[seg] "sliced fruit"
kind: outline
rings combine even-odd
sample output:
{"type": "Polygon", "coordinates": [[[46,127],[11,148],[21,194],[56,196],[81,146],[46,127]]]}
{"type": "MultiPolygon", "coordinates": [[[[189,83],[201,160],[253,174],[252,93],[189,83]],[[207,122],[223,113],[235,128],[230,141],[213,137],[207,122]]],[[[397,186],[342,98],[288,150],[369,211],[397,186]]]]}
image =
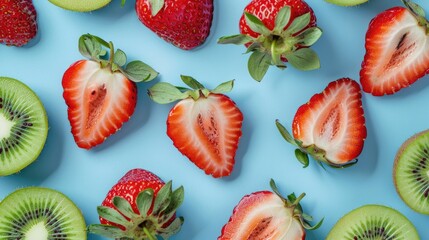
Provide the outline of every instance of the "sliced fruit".
{"type": "Polygon", "coordinates": [[[405,142],[401,146],[396,155],[393,171],[393,176],[396,189],[399,195],[408,206],[417,212],[429,215],[429,130],[426,130],[411,137],[405,142]]]}
{"type": "Polygon", "coordinates": [[[333,167],[345,167],[356,163],[356,159],[362,151],[367,132],[365,124],[364,111],[362,105],[360,85],[357,82],[349,78],[342,78],[329,84],[322,93],[315,94],[309,101],[298,109],[295,115],[292,126],[293,134],[293,138],[282,124],[276,121],[277,126],[285,140],[299,148],[295,152],[298,160],[306,167],[309,163],[307,154],[311,155],[314,159],[333,167]]]}
{"type": "Polygon", "coordinates": [[[234,209],[233,213],[228,222],[222,229],[221,236],[218,237],[218,240],[246,239],[253,240],[277,239],[298,240],[304,240],[306,234],[305,229],[312,230],[316,229],[321,225],[323,220],[314,226],[310,226],[309,221],[312,221],[312,217],[303,213],[302,209],[299,202],[305,195],[303,192],[297,199],[294,194],[290,194],[287,198],[283,198],[280,194],[273,180],[271,180],[270,184],[272,188],[273,192],[267,191],[263,191],[255,192],[249,195],[244,196],[234,209]]]}
{"type": "Polygon", "coordinates": [[[355,209],[344,216],[337,222],[327,236],[326,240],[333,240],[348,239],[352,240],[357,239],[388,239],[397,240],[401,239],[412,240],[420,240],[418,233],[414,226],[406,217],[396,210],[382,205],[366,205],[355,209]]]}
{"type": "Polygon", "coordinates": [[[80,12],[84,12],[93,11],[104,7],[109,4],[112,0],[90,0],[92,1],[84,0],[50,0],[48,1],[55,5],[64,9],[74,11],[80,12]]]}
{"type": "Polygon", "coordinates": [[[242,113],[233,101],[227,96],[222,94],[231,90],[233,86],[233,81],[226,82],[211,91],[207,89],[194,79],[188,76],[182,76],[182,80],[192,89],[178,88],[168,83],[159,83],[150,88],[148,92],[150,96],[155,102],[163,104],[175,101],[180,100],[171,110],[168,116],[167,123],[167,134],[172,140],[175,147],[201,169],[216,178],[230,175],[233,169],[235,162],[235,155],[242,132],[241,130],[243,118],[242,113]]]}
{"type": "Polygon", "coordinates": [[[341,6],[354,6],[362,4],[368,2],[368,0],[324,0],[330,3],[335,4],[341,6]]]}
{"type": "Polygon", "coordinates": [[[366,51],[360,73],[360,80],[364,91],[375,96],[382,96],[388,94],[393,94],[401,89],[409,86],[425,75],[429,70],[429,23],[425,18],[424,10],[419,6],[409,1],[403,0],[406,7],[394,7],[379,14],[370,22],[366,37],[365,45],[366,51]]]}
{"type": "Polygon", "coordinates": [[[0,204],[0,239],[8,239],[43,240],[47,239],[58,240],[83,240],[87,239],[86,224],[81,212],[73,202],[63,194],[52,189],[36,187],[29,187],[20,189],[7,196],[0,204]]]}
{"type": "Polygon", "coordinates": [[[0,176],[10,175],[21,170],[36,160],[45,145],[48,133],[48,123],[46,111],[42,103],[38,97],[28,86],[16,79],[5,77],[0,77],[0,176]]]}

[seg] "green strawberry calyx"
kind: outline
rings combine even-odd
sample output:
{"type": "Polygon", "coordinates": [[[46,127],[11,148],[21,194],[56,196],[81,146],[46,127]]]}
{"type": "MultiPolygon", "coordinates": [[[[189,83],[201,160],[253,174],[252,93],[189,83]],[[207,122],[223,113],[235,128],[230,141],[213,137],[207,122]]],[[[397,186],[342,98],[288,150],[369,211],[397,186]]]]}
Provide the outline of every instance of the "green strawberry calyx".
{"type": "Polygon", "coordinates": [[[83,34],[79,39],[78,45],[80,53],[85,57],[97,62],[99,62],[102,68],[109,68],[112,72],[120,72],[126,76],[130,80],[134,82],[147,82],[152,80],[156,78],[159,74],[153,68],[139,60],[132,61],[127,64],[127,57],[125,53],[120,49],[115,50],[112,42],[108,42],[100,38],[100,37],[89,34],[83,34]],[[109,52],[105,49],[106,47],[109,51],[109,52]]]}
{"type": "Polygon", "coordinates": [[[181,75],[182,80],[189,88],[175,86],[169,83],[164,82],[160,82],[148,89],[148,94],[151,99],[155,102],[161,104],[167,104],[175,101],[184,99],[189,98],[196,100],[202,97],[208,97],[210,93],[215,93],[222,94],[231,91],[233,87],[234,80],[228,81],[217,86],[215,89],[211,90],[207,89],[200,83],[195,79],[189,76],[181,75]]]}
{"type": "Polygon", "coordinates": [[[230,36],[222,37],[217,42],[221,44],[237,44],[235,45],[249,44],[246,54],[252,52],[248,62],[248,69],[251,76],[257,81],[261,81],[265,75],[270,65],[273,65],[281,69],[286,68],[285,62],[286,60],[294,67],[300,70],[312,70],[320,68],[320,61],[316,53],[310,47],[322,36],[322,30],[317,27],[312,27],[305,29],[310,23],[311,19],[310,13],[303,14],[291,21],[291,7],[285,5],[278,13],[275,19],[275,25],[272,30],[268,29],[260,19],[249,13],[244,13],[246,22],[251,30],[259,34],[257,38],[244,34],[239,34],[230,36]]]}
{"type": "Polygon", "coordinates": [[[303,193],[297,197],[294,193],[289,194],[285,199],[280,193],[273,179],[271,179],[270,182],[270,186],[273,192],[283,201],[285,206],[287,209],[291,209],[293,211],[292,215],[295,219],[299,220],[300,223],[303,228],[309,230],[314,230],[319,228],[322,224],[324,219],[323,218],[316,224],[312,226],[312,225],[309,223],[313,221],[313,217],[309,215],[304,213],[300,201],[304,198],[305,194],[306,193],[303,193]]]}
{"type": "Polygon", "coordinates": [[[422,7],[415,3],[410,0],[402,0],[402,1],[405,6],[413,15],[417,20],[420,26],[421,26],[425,29],[426,33],[426,35],[429,35],[429,22],[426,18],[424,9],[422,7]]]}
{"type": "Polygon", "coordinates": [[[170,181],[163,186],[155,196],[153,189],[149,188],[139,193],[135,203],[138,208],[138,213],[134,211],[129,202],[122,197],[116,196],[111,200],[116,209],[103,206],[96,207],[100,217],[121,227],[103,224],[93,224],[88,227],[88,232],[113,239],[125,239],[156,240],[158,236],[166,239],[179,232],[184,221],[183,217],[175,217],[176,211],[184,201],[184,188],[180,187],[172,192],[172,182],[170,181]]]}
{"type": "Polygon", "coordinates": [[[305,168],[309,166],[309,159],[308,155],[312,156],[316,160],[317,160],[319,164],[323,167],[322,163],[324,163],[331,167],[336,168],[344,168],[352,166],[359,161],[356,159],[343,164],[338,164],[331,161],[326,157],[326,152],[322,149],[313,144],[308,146],[304,146],[301,140],[293,138],[291,134],[287,130],[278,120],[275,121],[276,125],[280,133],[285,140],[289,143],[297,147],[295,150],[295,156],[297,159],[303,166],[305,168]]]}
{"type": "Polygon", "coordinates": [[[165,1],[163,0],[148,0],[149,3],[152,16],[156,16],[164,6],[165,5],[165,1]]]}

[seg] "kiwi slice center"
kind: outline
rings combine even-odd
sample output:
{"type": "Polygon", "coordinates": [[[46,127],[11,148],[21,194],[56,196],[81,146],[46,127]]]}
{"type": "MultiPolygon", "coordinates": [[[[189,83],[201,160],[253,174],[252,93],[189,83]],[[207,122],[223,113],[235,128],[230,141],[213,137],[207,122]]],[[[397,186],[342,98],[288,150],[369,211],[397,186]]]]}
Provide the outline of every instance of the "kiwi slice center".
{"type": "Polygon", "coordinates": [[[11,131],[13,127],[15,124],[15,122],[11,121],[9,121],[0,111],[0,141],[1,141],[10,137],[11,131]]]}
{"type": "Polygon", "coordinates": [[[49,234],[46,228],[45,229],[45,224],[42,222],[40,222],[35,225],[31,227],[28,231],[25,236],[25,240],[44,240],[48,239],[49,234]]]}

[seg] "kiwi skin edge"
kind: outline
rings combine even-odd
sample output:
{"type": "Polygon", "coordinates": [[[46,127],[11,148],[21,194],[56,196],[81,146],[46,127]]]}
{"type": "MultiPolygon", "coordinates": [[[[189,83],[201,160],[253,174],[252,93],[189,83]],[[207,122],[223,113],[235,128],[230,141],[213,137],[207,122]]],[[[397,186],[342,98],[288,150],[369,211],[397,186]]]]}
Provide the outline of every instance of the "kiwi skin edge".
{"type": "Polygon", "coordinates": [[[428,214],[429,214],[429,212],[427,213],[422,212],[418,211],[408,204],[406,200],[400,193],[398,187],[396,177],[397,167],[400,157],[408,147],[410,143],[413,143],[418,138],[421,136],[429,133],[429,129],[417,133],[407,139],[401,146],[398,150],[395,156],[395,158],[393,166],[393,171],[392,175],[395,188],[396,191],[400,197],[402,201],[414,211],[419,213],[428,214]]]}

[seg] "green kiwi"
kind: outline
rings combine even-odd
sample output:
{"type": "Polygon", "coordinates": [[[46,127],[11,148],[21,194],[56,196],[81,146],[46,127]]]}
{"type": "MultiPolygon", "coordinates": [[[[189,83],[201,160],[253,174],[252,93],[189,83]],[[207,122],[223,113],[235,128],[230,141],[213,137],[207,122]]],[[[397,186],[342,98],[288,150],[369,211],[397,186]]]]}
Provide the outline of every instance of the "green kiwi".
{"type": "Polygon", "coordinates": [[[327,2],[341,6],[355,6],[361,4],[362,4],[368,1],[369,0],[326,0],[327,2]]]}
{"type": "Polygon", "coordinates": [[[84,12],[93,11],[101,8],[104,7],[112,1],[110,0],[49,0],[51,3],[57,6],[65,9],[68,10],[80,12],[84,12]]]}
{"type": "Polygon", "coordinates": [[[37,159],[45,144],[48,132],[48,124],[46,112],[43,105],[35,93],[27,86],[21,82],[15,79],[4,77],[0,77],[0,176],[10,175],[19,171],[37,159]]]}
{"type": "Polygon", "coordinates": [[[18,239],[29,240],[83,240],[87,239],[86,224],[81,212],[71,200],[58,191],[46,188],[32,187],[20,189],[7,196],[0,204],[0,240],[14,240],[18,239]]]}
{"type": "Polygon", "coordinates": [[[411,137],[406,141],[402,145],[396,154],[393,171],[394,184],[398,193],[405,203],[412,209],[420,213],[429,215],[429,130],[426,130],[411,137]]]}
{"type": "Polygon", "coordinates": [[[353,210],[345,215],[336,223],[327,236],[326,240],[373,240],[377,239],[382,240],[420,240],[418,233],[414,226],[406,217],[396,210],[392,209],[392,208],[380,205],[365,205],[353,210]]]}

